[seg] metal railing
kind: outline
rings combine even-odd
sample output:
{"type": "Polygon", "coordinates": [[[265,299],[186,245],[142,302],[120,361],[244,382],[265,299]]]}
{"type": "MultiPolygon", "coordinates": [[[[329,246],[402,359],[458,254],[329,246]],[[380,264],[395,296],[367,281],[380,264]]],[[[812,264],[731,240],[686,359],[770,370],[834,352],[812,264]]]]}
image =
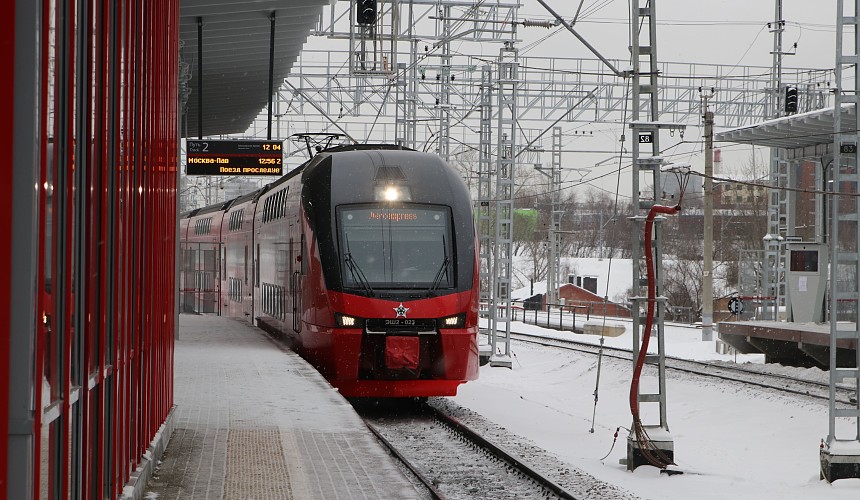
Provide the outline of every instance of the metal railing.
{"type": "Polygon", "coordinates": [[[605,303],[555,304],[540,305],[534,302],[514,301],[512,305],[511,318],[516,321],[562,331],[577,331],[577,315],[581,321],[588,321],[596,309],[602,310],[605,303]]]}

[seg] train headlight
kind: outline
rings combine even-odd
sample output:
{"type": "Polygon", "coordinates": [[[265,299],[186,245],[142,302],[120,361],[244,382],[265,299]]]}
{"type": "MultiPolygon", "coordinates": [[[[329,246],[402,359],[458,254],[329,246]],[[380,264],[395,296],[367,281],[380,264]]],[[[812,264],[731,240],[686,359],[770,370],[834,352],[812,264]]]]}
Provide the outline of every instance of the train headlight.
{"type": "Polygon", "coordinates": [[[339,313],[335,313],[335,322],[338,327],[347,328],[363,328],[363,319],[339,313]]]}
{"type": "Polygon", "coordinates": [[[439,328],[442,329],[463,328],[465,325],[466,313],[456,315],[447,317],[439,320],[439,328]]]}
{"type": "Polygon", "coordinates": [[[411,192],[408,186],[397,185],[393,184],[388,184],[386,185],[376,185],[374,191],[374,197],[376,201],[396,202],[411,201],[411,192]]]}

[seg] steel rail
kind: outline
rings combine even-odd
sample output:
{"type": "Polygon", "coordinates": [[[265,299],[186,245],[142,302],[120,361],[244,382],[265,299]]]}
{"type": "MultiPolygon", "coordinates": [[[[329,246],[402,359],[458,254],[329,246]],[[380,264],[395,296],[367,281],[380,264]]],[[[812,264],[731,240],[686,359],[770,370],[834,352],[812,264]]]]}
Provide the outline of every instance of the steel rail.
{"type": "Polygon", "coordinates": [[[576,498],[555,482],[536,471],[523,460],[508,452],[496,445],[457,420],[429,404],[424,404],[425,409],[435,418],[481,448],[488,451],[493,455],[503,460],[516,470],[531,479],[539,485],[561,498],[568,500],[576,500],[576,498]]]}
{"type": "MultiPolygon", "coordinates": [[[[609,357],[626,361],[630,360],[630,350],[570,340],[545,337],[519,332],[512,332],[511,336],[518,336],[520,341],[548,347],[553,347],[591,354],[601,349],[618,353],[624,353],[628,356],[616,354],[603,354],[609,357]],[[558,344],[570,344],[576,347],[558,344]]],[[[667,368],[672,370],[730,381],[779,391],[791,394],[804,396],[822,400],[829,400],[829,395],[817,395],[806,391],[735,377],[667,364],[667,368]]],[[[667,361],[697,365],[710,369],[739,372],[762,377],[767,377],[794,383],[816,386],[823,388],[829,387],[829,384],[810,380],[800,379],[779,374],[773,374],[760,372],[699,361],[666,356],[667,361]]],[[[847,404],[855,404],[849,399],[841,399],[837,402],[847,404]]],[[[845,388],[839,387],[838,389],[847,393],[852,392],[845,388]]]]}
{"type": "Polygon", "coordinates": [[[427,488],[431,496],[435,500],[445,500],[445,496],[436,488],[434,484],[419,471],[405,456],[401,454],[393,444],[389,441],[370,423],[365,419],[364,421],[366,426],[387,449],[395,457],[427,488]]]}

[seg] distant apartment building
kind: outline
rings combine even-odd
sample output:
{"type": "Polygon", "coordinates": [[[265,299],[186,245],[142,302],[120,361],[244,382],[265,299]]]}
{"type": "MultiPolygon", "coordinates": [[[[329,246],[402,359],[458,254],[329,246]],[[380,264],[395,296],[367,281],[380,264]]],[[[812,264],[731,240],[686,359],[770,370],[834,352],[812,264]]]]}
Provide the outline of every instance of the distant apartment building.
{"type": "MultiPolygon", "coordinates": [[[[723,175],[720,177],[731,179],[731,181],[715,181],[714,186],[714,208],[723,211],[743,212],[748,215],[759,215],[766,218],[769,191],[767,187],[768,179],[764,178],[749,179],[749,178],[723,175]]],[[[794,207],[795,214],[793,228],[784,227],[784,236],[798,236],[805,241],[812,241],[815,237],[816,208],[814,190],[823,190],[823,186],[816,186],[815,177],[816,166],[814,162],[805,161],[795,164],[792,174],[798,178],[798,188],[807,192],[800,191],[792,193],[790,205],[794,207]]],[[[785,220],[779,225],[784,226],[785,220]]]]}
{"type": "Polygon", "coordinates": [[[762,181],[736,179],[736,182],[723,181],[714,183],[714,207],[720,209],[743,208],[752,208],[766,206],[767,200],[767,189],[762,181]]]}

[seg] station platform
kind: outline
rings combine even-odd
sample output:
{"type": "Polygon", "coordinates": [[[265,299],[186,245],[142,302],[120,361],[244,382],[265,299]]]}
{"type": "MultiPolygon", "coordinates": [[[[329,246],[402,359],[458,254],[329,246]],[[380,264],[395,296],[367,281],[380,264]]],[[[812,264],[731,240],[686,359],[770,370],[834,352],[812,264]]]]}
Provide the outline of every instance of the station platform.
{"type": "Polygon", "coordinates": [[[366,427],[350,405],[308,364],[295,353],[273,341],[261,330],[231,318],[181,314],[179,324],[179,336],[175,344],[175,406],[162,434],[166,447],[160,461],[156,458],[151,475],[142,487],[126,488],[129,497],[168,499],[402,499],[423,498],[392,458],[366,427]]]}
{"type": "MultiPolygon", "coordinates": [[[[740,321],[738,322],[720,322],[718,326],[719,336],[721,340],[742,354],[763,353],[767,363],[778,363],[790,366],[829,368],[830,358],[830,324],[780,322],[776,321],[740,321]]],[[[837,342],[837,359],[840,366],[854,366],[856,343],[852,340],[843,339],[837,342]]],[[[846,329],[853,328],[853,324],[846,324],[846,329]]]]}

